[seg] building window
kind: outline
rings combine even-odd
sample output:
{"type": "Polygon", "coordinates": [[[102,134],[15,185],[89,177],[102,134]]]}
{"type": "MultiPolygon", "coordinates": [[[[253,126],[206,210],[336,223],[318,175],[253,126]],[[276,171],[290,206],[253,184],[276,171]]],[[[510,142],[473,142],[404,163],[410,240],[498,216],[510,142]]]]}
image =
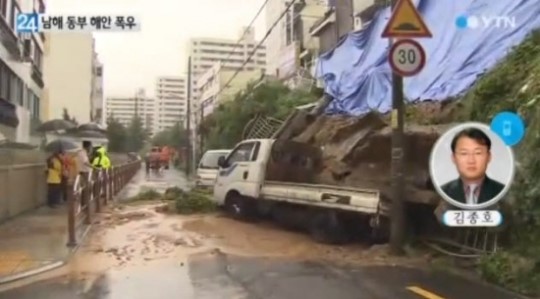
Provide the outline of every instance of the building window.
{"type": "Polygon", "coordinates": [[[32,111],[32,105],[33,97],[31,89],[26,86],[25,85],[24,92],[24,107],[30,111],[32,111]]]}
{"type": "Polygon", "coordinates": [[[10,84],[11,72],[7,66],[2,62],[0,62],[0,97],[5,100],[10,101],[10,84]]]}
{"type": "Polygon", "coordinates": [[[100,66],[96,68],[96,75],[99,77],[103,76],[102,75],[103,70],[101,66],[100,66]]]}
{"type": "Polygon", "coordinates": [[[26,105],[28,110],[30,111],[32,118],[37,119],[41,118],[40,117],[40,105],[39,98],[33,93],[31,89],[27,89],[27,101],[26,105]]]}
{"type": "Polygon", "coordinates": [[[10,12],[10,25],[13,30],[15,30],[16,26],[16,15],[22,12],[18,3],[16,2],[18,1],[12,1],[12,6],[10,12]]]}
{"type": "Polygon", "coordinates": [[[45,5],[43,1],[44,0],[35,0],[34,3],[34,9],[36,9],[37,7],[38,13],[44,14],[42,13],[45,13],[45,5]]]}
{"type": "Polygon", "coordinates": [[[33,61],[35,66],[41,71],[42,69],[42,59],[43,53],[38,44],[37,40],[34,37],[33,39],[33,61]]]}
{"type": "Polygon", "coordinates": [[[7,20],[8,18],[8,0],[0,0],[0,12],[3,17],[7,20]]]}
{"type": "Polygon", "coordinates": [[[10,80],[10,89],[9,98],[12,103],[15,103],[19,105],[24,105],[23,98],[23,84],[20,78],[18,78],[15,74],[11,73],[10,80]]]}

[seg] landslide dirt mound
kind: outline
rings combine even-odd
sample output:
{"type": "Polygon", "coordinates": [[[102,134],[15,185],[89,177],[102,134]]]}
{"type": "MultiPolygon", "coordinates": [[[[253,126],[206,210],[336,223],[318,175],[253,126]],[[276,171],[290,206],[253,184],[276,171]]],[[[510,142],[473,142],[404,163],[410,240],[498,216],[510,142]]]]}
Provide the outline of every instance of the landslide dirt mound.
{"type": "MultiPolygon", "coordinates": [[[[379,189],[384,198],[389,198],[391,165],[391,139],[392,131],[388,123],[387,118],[374,112],[363,117],[333,116],[320,116],[310,124],[299,134],[292,139],[296,141],[309,143],[322,149],[324,157],[324,168],[317,176],[317,183],[379,189]]],[[[440,200],[430,185],[428,164],[431,148],[441,134],[452,125],[445,125],[408,125],[405,129],[405,160],[406,200],[416,202],[436,205],[440,200]]]]}

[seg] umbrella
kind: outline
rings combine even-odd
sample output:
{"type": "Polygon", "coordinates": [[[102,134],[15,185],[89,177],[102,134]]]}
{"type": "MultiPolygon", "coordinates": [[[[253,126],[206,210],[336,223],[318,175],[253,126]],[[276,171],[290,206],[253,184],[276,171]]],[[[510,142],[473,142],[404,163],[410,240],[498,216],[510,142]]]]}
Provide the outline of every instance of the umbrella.
{"type": "Polygon", "coordinates": [[[85,123],[87,124],[83,124],[78,127],[78,130],[83,131],[89,131],[102,132],[106,132],[106,129],[104,128],[100,125],[96,123],[85,123]]]}
{"type": "Polygon", "coordinates": [[[29,144],[25,143],[11,142],[5,142],[0,140],[0,148],[3,149],[28,149],[28,150],[32,149],[36,149],[36,146],[29,144]]]}
{"type": "Polygon", "coordinates": [[[56,152],[61,150],[64,151],[72,151],[80,147],[79,146],[78,144],[72,141],[63,139],[57,139],[53,141],[46,145],[45,150],[48,152],[56,152]]]}
{"type": "Polygon", "coordinates": [[[54,120],[48,121],[41,124],[36,130],[39,132],[43,132],[58,131],[71,129],[77,126],[73,123],[73,122],[61,119],[56,119],[54,120]]]}
{"type": "Polygon", "coordinates": [[[77,136],[83,138],[105,138],[107,137],[104,133],[96,131],[85,130],[83,131],[79,131],[74,134],[77,136]]]}
{"type": "Polygon", "coordinates": [[[5,136],[1,133],[0,134],[0,143],[5,142],[7,140],[5,136]]]}

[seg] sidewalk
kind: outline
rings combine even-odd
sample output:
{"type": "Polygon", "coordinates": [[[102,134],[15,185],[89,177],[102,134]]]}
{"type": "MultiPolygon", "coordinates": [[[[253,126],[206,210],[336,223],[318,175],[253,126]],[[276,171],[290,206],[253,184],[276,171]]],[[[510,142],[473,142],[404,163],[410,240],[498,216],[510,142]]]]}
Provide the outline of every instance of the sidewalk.
{"type": "MultiPolygon", "coordinates": [[[[0,225],[0,284],[24,278],[28,276],[38,274],[61,266],[65,264],[75,248],[71,248],[67,246],[67,215],[66,206],[56,209],[51,209],[46,206],[19,216],[0,225]]],[[[88,230],[86,228],[84,232],[80,232],[81,236],[88,230]]],[[[83,240],[79,236],[78,240],[83,240]]]]}
{"type": "MultiPolygon", "coordinates": [[[[63,206],[59,209],[54,209],[43,207],[18,216],[11,220],[0,224],[0,284],[11,282],[20,279],[60,267],[66,264],[71,256],[77,248],[71,248],[67,246],[67,207],[63,206]]],[[[188,184],[184,174],[177,170],[167,171],[163,177],[155,180],[147,180],[143,170],[138,172],[116,196],[117,201],[131,197],[146,189],[156,189],[156,191],[163,192],[168,188],[173,186],[184,187],[188,184]]],[[[89,230],[90,225],[78,231],[77,239],[80,245],[89,230]]]]}

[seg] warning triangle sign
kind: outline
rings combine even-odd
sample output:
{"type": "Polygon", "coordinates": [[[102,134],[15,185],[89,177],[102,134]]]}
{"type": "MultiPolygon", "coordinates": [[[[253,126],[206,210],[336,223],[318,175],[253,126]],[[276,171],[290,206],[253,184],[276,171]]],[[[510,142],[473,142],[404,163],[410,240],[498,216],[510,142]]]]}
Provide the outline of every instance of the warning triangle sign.
{"type": "Polygon", "coordinates": [[[424,37],[432,37],[432,35],[421,16],[415,7],[411,0],[398,0],[398,2],[393,10],[392,15],[386,27],[383,32],[382,37],[389,38],[391,37],[396,38],[404,38],[415,37],[419,38],[424,37]]]}

